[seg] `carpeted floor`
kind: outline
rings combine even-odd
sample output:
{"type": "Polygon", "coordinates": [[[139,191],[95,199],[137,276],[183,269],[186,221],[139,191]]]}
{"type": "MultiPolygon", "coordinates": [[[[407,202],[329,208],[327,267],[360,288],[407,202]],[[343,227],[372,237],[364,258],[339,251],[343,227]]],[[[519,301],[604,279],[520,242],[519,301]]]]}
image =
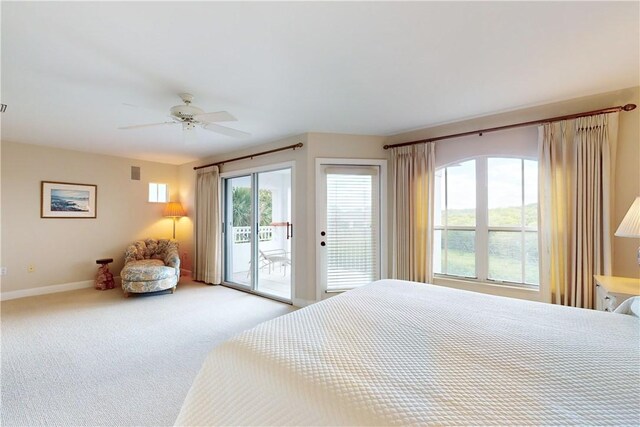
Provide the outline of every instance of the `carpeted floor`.
{"type": "Polygon", "coordinates": [[[238,332],[294,310],[292,306],[219,286],[214,287],[187,281],[180,284],[175,294],[163,294],[123,298],[121,290],[99,291],[88,289],[1,302],[1,321],[1,425],[6,426],[27,426],[44,425],[55,426],[90,425],[133,426],[143,425],[164,426],[173,424],[188,390],[205,357],[214,346],[238,332]]]}

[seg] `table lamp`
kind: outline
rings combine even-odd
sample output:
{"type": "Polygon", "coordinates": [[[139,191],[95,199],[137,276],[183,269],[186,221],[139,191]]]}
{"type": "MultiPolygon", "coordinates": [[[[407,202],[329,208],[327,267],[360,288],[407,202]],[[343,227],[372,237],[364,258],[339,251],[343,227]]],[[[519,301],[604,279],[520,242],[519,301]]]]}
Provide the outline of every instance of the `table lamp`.
{"type": "MultiPolygon", "coordinates": [[[[633,238],[640,238],[640,197],[636,197],[635,200],[624,217],[617,230],[614,236],[633,238]]],[[[637,261],[640,266],[640,246],[637,253],[637,261]]]]}
{"type": "Polygon", "coordinates": [[[163,216],[165,217],[169,217],[173,218],[173,239],[175,239],[175,229],[176,219],[180,217],[186,216],[186,213],[182,206],[180,202],[168,202],[164,209],[163,216]]]}

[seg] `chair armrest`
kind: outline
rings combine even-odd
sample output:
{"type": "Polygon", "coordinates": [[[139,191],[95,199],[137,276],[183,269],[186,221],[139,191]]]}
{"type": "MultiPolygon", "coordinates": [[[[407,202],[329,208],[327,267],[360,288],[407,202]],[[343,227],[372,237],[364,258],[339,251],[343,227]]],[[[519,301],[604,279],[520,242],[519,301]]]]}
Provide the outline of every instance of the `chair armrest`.
{"type": "Polygon", "coordinates": [[[262,250],[262,251],[267,258],[274,256],[286,256],[286,250],[284,249],[273,249],[269,250],[262,250]]]}
{"type": "Polygon", "coordinates": [[[126,264],[132,261],[136,261],[138,259],[137,254],[137,248],[135,244],[128,246],[125,251],[125,264],[126,264]]]}
{"type": "Polygon", "coordinates": [[[175,268],[177,271],[177,275],[181,274],[180,273],[180,260],[178,252],[179,251],[175,248],[170,248],[166,253],[163,261],[164,261],[165,265],[171,267],[175,268]]]}

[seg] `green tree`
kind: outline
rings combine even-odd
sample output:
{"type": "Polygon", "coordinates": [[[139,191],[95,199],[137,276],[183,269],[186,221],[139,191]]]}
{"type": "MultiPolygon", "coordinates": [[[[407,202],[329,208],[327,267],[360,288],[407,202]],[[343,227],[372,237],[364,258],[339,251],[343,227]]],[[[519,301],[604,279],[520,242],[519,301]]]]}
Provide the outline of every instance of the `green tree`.
{"type": "MultiPolygon", "coordinates": [[[[251,192],[249,188],[245,187],[234,187],[232,194],[233,227],[245,227],[251,225],[251,192]]],[[[258,205],[260,214],[259,225],[266,226],[272,224],[272,193],[270,190],[260,189],[258,197],[258,205]]]]}
{"type": "Polygon", "coordinates": [[[234,187],[232,194],[233,226],[236,227],[241,227],[250,226],[251,212],[251,198],[250,189],[245,187],[234,187]]]}
{"type": "Polygon", "coordinates": [[[258,200],[260,216],[260,220],[259,222],[260,226],[269,226],[272,222],[272,193],[270,190],[262,189],[259,192],[258,200]]]}

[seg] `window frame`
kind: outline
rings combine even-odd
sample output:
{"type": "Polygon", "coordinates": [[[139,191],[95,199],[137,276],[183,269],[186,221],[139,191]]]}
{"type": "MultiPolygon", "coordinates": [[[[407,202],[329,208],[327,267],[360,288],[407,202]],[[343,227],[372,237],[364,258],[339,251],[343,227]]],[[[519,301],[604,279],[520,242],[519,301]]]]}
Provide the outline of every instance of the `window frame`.
{"type": "Polygon", "coordinates": [[[161,183],[149,182],[148,189],[148,203],[169,203],[169,185],[166,183],[161,183]],[[160,187],[164,186],[165,191],[164,192],[164,200],[160,200],[160,194],[161,196],[160,187]],[[155,199],[157,200],[152,200],[152,186],[155,186],[155,199]]]}
{"type": "MultiPolygon", "coordinates": [[[[536,227],[527,226],[524,219],[525,193],[524,168],[526,160],[538,162],[537,158],[531,156],[511,154],[504,155],[493,153],[462,158],[439,166],[436,171],[445,170],[445,200],[443,208],[447,209],[447,187],[446,169],[452,165],[469,161],[475,161],[476,199],[475,226],[448,226],[446,214],[442,225],[434,225],[433,231],[441,231],[442,238],[446,239],[446,231],[475,231],[475,276],[462,276],[445,273],[434,273],[434,278],[454,281],[471,282],[502,286],[508,286],[536,291],[540,290],[541,285],[539,280],[538,284],[526,283],[526,277],[525,273],[526,265],[525,237],[527,232],[535,232],[539,235],[539,221],[536,222],[536,227]],[[521,169],[522,183],[521,202],[523,207],[522,216],[522,222],[520,226],[489,226],[488,185],[488,162],[489,158],[508,158],[521,160],[521,169]],[[521,264],[523,282],[516,282],[489,278],[489,233],[493,231],[520,232],[522,245],[521,264]]],[[[446,267],[447,251],[443,251],[442,256],[445,260],[446,267]]],[[[540,249],[538,242],[538,254],[540,249]]]]}

